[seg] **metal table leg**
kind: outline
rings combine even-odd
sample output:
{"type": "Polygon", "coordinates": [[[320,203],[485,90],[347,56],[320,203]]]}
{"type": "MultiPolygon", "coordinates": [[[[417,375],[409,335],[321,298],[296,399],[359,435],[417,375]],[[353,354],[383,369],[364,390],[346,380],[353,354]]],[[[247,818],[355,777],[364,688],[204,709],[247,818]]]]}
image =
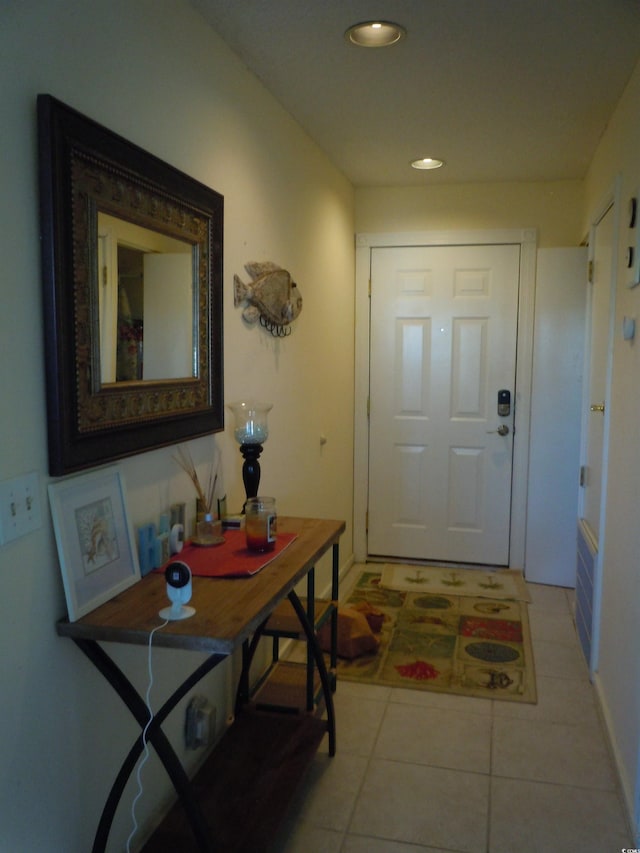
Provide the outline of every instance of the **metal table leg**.
{"type": "Polygon", "coordinates": [[[325,664],[324,658],[313,627],[309,622],[306,612],[296,593],[294,589],[287,595],[299,619],[307,638],[308,646],[311,649],[320,678],[327,712],[327,726],[329,737],[329,755],[334,756],[336,751],[336,729],[332,690],[325,664]]]}
{"type": "MultiPolygon", "coordinates": [[[[176,689],[154,716],[147,730],[147,742],[153,746],[167,772],[184,808],[200,849],[205,853],[211,853],[214,848],[208,827],[192,793],[190,782],[178,757],[160,726],[178,703],[204,676],[225,659],[226,655],[212,654],[176,689]]],[[[149,712],[145,702],[122,671],[96,641],[74,638],[74,642],[92,662],[114,689],[143,730],[149,721],[149,712]]],[[[104,807],[95,837],[92,853],[104,853],[116,810],[127,782],[144,748],[142,733],[129,751],[113,784],[104,807]]]]}

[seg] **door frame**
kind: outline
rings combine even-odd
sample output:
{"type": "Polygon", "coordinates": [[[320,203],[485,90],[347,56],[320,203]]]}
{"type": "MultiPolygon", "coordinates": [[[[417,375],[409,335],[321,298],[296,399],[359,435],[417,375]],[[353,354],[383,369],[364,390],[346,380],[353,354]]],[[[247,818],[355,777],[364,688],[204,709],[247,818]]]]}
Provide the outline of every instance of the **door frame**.
{"type": "Polygon", "coordinates": [[[354,537],[354,557],[357,562],[364,562],[368,555],[367,532],[369,440],[369,421],[368,406],[370,379],[370,291],[372,249],[390,247],[487,245],[494,244],[516,244],[520,246],[520,288],[518,304],[517,352],[511,518],[510,531],[510,567],[523,569],[525,554],[529,432],[533,354],[533,335],[537,234],[537,229],[521,229],[438,231],[386,233],[358,233],[356,237],[355,320],[354,501],[353,533],[354,537]]]}

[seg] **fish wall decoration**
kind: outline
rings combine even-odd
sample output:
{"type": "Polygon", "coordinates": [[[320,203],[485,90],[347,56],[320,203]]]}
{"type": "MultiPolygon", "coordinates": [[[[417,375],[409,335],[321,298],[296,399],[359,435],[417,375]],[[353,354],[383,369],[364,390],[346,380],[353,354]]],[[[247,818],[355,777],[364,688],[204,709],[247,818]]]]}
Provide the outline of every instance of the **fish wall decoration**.
{"type": "Polygon", "coordinates": [[[244,267],[252,281],[246,285],[237,275],[234,275],[234,306],[238,307],[245,302],[242,314],[244,320],[251,324],[258,322],[275,337],[285,337],[291,333],[290,323],[300,315],[303,301],[296,284],[292,279],[290,273],[273,262],[249,262],[244,267]]]}

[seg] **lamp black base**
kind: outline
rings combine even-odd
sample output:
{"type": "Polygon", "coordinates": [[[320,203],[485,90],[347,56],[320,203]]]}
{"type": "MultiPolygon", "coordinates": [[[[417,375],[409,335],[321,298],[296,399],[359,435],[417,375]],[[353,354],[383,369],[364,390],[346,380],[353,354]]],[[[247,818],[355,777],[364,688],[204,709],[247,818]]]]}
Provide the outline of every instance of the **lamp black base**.
{"type": "Polygon", "coordinates": [[[257,497],[261,471],[259,462],[259,458],[263,449],[262,444],[252,444],[244,443],[240,445],[240,451],[244,459],[242,471],[242,476],[247,500],[252,497],[257,497]]]}

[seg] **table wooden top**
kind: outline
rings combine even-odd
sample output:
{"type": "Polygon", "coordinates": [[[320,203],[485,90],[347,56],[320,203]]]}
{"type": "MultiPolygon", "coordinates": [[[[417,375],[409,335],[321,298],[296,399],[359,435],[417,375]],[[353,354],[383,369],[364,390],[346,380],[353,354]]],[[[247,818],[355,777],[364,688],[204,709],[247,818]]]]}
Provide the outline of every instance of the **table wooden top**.
{"type": "MultiPolygon", "coordinates": [[[[338,541],[345,528],[345,521],[286,517],[278,516],[278,531],[297,533],[297,538],[277,557],[254,576],[229,579],[202,577],[192,577],[193,594],[189,605],[195,608],[196,614],[185,620],[171,622],[153,635],[153,645],[214,653],[229,654],[245,640],[309,571],[326,551],[338,541]]],[[[158,612],[168,605],[164,573],[151,573],[129,588],[75,622],[61,620],[57,625],[57,634],[68,637],[133,644],[148,644],[150,632],[163,622],[158,612]]]]}

